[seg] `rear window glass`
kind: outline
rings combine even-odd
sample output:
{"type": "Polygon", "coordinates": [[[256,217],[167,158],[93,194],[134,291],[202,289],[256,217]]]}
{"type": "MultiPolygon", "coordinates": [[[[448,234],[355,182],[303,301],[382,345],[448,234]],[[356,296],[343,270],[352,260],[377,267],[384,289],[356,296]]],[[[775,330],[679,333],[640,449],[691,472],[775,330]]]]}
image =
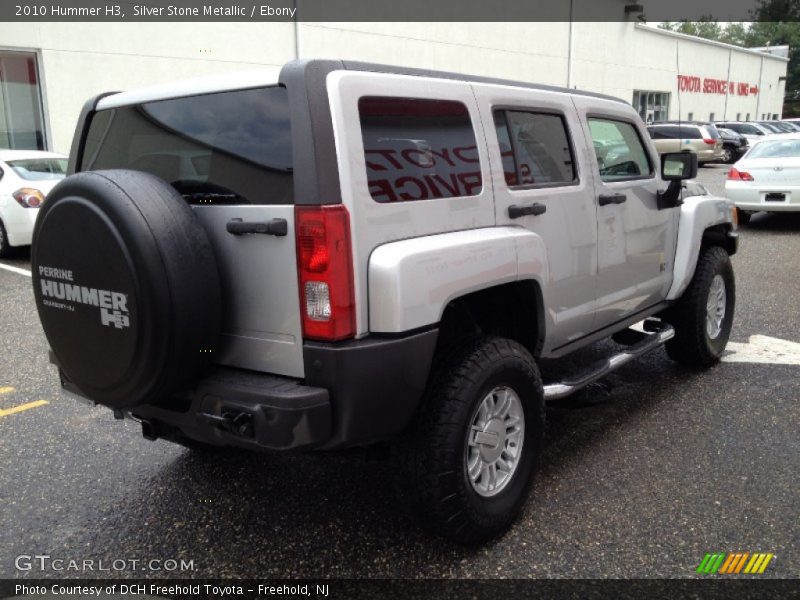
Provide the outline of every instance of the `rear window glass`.
{"type": "Polygon", "coordinates": [[[455,101],[386,97],[363,97],[358,103],[369,191],[373,199],[380,203],[471,196],[478,195],[482,189],[482,179],[475,135],[466,105],[455,101]]]}
{"type": "Polygon", "coordinates": [[[754,146],[747,156],[748,159],[763,158],[796,158],[800,157],[800,140],[778,140],[774,141],[770,140],[760,142],[754,146]]]}
{"type": "Polygon", "coordinates": [[[67,168],[67,160],[56,158],[38,158],[34,159],[21,159],[6,162],[18,176],[26,180],[37,180],[60,179],[65,176],[67,168]]]}
{"type": "Polygon", "coordinates": [[[287,92],[283,87],[263,88],[217,93],[146,103],[96,112],[92,119],[84,147],[81,170],[124,168],[152,173],[171,184],[191,203],[214,204],[293,204],[292,150],[287,92]]]}

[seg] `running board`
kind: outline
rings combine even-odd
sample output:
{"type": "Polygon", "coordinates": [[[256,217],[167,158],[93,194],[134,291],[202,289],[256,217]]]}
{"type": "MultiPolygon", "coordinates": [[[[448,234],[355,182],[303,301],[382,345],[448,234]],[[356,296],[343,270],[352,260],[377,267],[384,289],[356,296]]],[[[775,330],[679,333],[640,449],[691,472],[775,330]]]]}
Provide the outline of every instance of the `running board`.
{"type": "Polygon", "coordinates": [[[576,392],[590,384],[604,377],[632,360],[660,347],[667,341],[674,337],[675,333],[673,327],[667,324],[660,324],[660,328],[652,333],[645,333],[643,339],[619,353],[612,356],[598,365],[591,367],[587,372],[572,380],[544,385],[544,401],[560,400],[576,392]]]}

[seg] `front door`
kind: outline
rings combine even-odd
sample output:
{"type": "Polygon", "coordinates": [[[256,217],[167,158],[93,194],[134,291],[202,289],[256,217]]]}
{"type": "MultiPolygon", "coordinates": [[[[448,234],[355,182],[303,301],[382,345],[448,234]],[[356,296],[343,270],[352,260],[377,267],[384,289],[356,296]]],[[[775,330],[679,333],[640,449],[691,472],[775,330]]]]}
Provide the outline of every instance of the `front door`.
{"type": "Polygon", "coordinates": [[[593,170],[597,211],[598,265],[596,329],[601,328],[632,316],[664,299],[671,284],[679,213],[677,208],[658,210],[657,194],[665,185],[658,174],[659,166],[658,156],[647,140],[647,133],[640,119],[624,104],[599,98],[576,96],[574,100],[587,136],[592,141],[595,151],[593,170]]]}

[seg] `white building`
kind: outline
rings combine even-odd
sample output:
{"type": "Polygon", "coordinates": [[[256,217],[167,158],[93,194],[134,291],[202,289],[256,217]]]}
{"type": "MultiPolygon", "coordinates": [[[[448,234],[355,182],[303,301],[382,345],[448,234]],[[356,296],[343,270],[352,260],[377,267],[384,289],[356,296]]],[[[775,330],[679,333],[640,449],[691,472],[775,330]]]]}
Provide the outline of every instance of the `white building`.
{"type": "Polygon", "coordinates": [[[76,121],[84,100],[100,92],[127,89],[193,76],[283,64],[295,58],[340,58],[444,70],[585,89],[619,97],[637,106],[643,119],[748,120],[779,118],[781,114],[788,60],[774,49],[750,50],[659,30],[630,20],[625,22],[477,23],[29,23],[0,23],[0,147],[43,148],[68,153],[76,121]]]}

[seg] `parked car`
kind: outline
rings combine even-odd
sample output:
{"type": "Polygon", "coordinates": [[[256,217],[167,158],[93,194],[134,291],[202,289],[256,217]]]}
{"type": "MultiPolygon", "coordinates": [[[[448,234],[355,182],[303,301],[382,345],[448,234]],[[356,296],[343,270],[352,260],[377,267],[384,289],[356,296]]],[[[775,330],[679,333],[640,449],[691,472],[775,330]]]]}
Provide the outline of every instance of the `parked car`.
{"type": "Polygon", "coordinates": [[[796,131],[791,125],[785,124],[777,120],[767,121],[757,121],[758,124],[772,132],[777,134],[792,133],[796,131]]]}
{"type": "Polygon", "coordinates": [[[729,129],[741,134],[751,141],[751,143],[764,137],[776,133],[759,124],[751,121],[746,122],[734,121],[723,121],[719,122],[716,122],[717,127],[721,127],[729,129]]]}
{"type": "Polygon", "coordinates": [[[746,137],[732,130],[724,128],[718,128],[719,133],[723,143],[723,154],[720,161],[730,164],[734,162],[747,152],[749,148],[749,143],[746,137]]]}
{"type": "Polygon", "coordinates": [[[38,151],[10,150],[0,150],[0,258],[7,256],[12,247],[30,245],[35,219],[47,193],[65,176],[67,167],[67,157],[60,154],[38,151]]]}
{"type": "Polygon", "coordinates": [[[738,243],[729,201],[680,185],[697,174],[697,155],[684,151],[658,156],[635,109],[619,98],[517,82],[352,62],[294,61],[278,69],[99,96],[88,101],[78,123],[68,177],[51,192],[37,221],[31,260],[37,309],[65,390],[138,421],[146,438],[263,450],[329,449],[391,443],[405,502],[431,530],[463,544],[480,544],[503,532],[520,512],[537,466],[544,435],[545,402],[564,398],[639,356],[663,346],[673,360],[701,369],[720,361],[732,328],[736,284],[730,260],[738,243]],[[542,382],[539,360],[557,359],[614,334],[622,348],[557,380],[542,382]]]}
{"type": "Polygon", "coordinates": [[[787,134],[765,139],[755,144],[744,157],[731,168],[728,174],[725,187],[727,197],[731,199],[738,210],[740,223],[746,224],[755,212],[777,212],[800,211],[800,134],[787,134]]]}
{"type": "Polygon", "coordinates": [[[659,154],[671,152],[691,152],[696,154],[700,163],[706,163],[721,160],[724,154],[723,142],[715,126],[705,123],[681,123],[663,122],[648,126],[647,130],[659,154]]]}
{"type": "Polygon", "coordinates": [[[776,121],[787,133],[800,132],[800,123],[792,122],[793,121],[779,120],[781,121],[776,121]]]}

